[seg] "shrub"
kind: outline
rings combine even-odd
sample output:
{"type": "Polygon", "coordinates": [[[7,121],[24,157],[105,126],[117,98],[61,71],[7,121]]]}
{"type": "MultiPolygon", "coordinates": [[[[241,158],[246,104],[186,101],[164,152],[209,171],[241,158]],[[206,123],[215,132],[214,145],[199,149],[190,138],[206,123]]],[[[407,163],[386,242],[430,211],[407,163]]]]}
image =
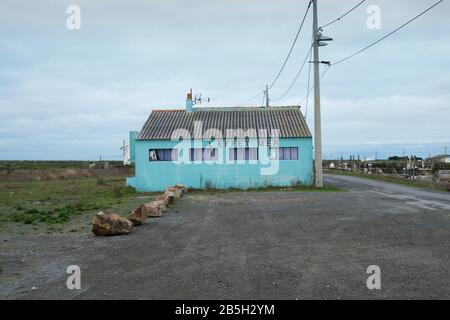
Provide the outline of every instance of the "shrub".
{"type": "Polygon", "coordinates": [[[108,184],[106,182],[102,177],[98,176],[97,177],[97,184],[100,185],[104,185],[108,184]]]}
{"type": "Polygon", "coordinates": [[[205,191],[209,191],[214,189],[213,183],[209,180],[206,180],[204,184],[204,189],[205,191]]]}
{"type": "Polygon", "coordinates": [[[114,196],[118,198],[122,197],[123,193],[122,187],[117,185],[116,184],[113,188],[113,192],[114,196]]]}

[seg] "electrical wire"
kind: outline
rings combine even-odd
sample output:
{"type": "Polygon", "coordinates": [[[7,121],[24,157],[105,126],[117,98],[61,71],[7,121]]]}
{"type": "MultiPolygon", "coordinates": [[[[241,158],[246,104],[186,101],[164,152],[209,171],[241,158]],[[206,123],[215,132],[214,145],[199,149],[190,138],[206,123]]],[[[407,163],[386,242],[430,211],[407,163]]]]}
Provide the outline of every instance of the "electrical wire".
{"type": "MultiPolygon", "coordinates": [[[[376,41],[359,50],[352,54],[333,63],[326,68],[320,77],[321,80],[331,67],[335,66],[344,62],[358,55],[376,45],[397,32],[413,22],[440,4],[445,0],[441,0],[434,3],[434,4],[394,30],[376,41]]],[[[268,88],[271,89],[279,78],[284,69],[296,43],[299,35],[302,29],[304,24],[311,5],[313,0],[310,0],[308,7],[303,18],[302,22],[287,56],[280,70],[272,83],[268,88]]],[[[343,15],[327,24],[322,26],[321,28],[326,27],[339,21],[344,17],[349,14],[357,8],[367,0],[363,0],[356,5],[348,11],[343,15]]],[[[303,69],[304,65],[302,67],[288,90],[287,90],[286,94],[289,92],[303,69]]],[[[243,105],[257,97],[262,93],[259,93],[248,100],[243,105]]],[[[309,99],[309,93],[314,89],[314,85],[312,88],[307,91],[306,98],[309,99]]],[[[300,102],[300,106],[303,101],[304,101],[305,97],[303,97],[300,102]]],[[[280,98],[276,100],[282,99],[285,95],[280,98]]],[[[264,94],[263,96],[263,103],[264,101],[264,94]]],[[[309,78],[308,82],[311,80],[309,78]]]]}
{"type": "MultiPolygon", "coordinates": [[[[291,55],[305,22],[313,0],[310,0],[307,8],[299,28],[293,42],[286,58],[280,70],[275,78],[271,84],[268,88],[270,90],[275,84],[281,75],[291,55]]],[[[239,105],[243,106],[249,102],[257,98],[261,93],[258,93],[239,105]]],[[[264,100],[264,95],[263,98],[264,100]]]]}
{"type": "Polygon", "coordinates": [[[324,28],[329,26],[335,23],[340,21],[343,18],[352,12],[365,2],[367,0],[363,0],[360,2],[348,11],[336,19],[320,27],[320,28],[324,28]]]}
{"type": "MultiPolygon", "coordinates": [[[[309,98],[310,82],[311,78],[311,74],[312,68],[311,69],[312,64],[310,62],[309,66],[308,77],[308,78],[307,90],[306,99],[305,118],[306,120],[308,112],[309,98]]],[[[310,54],[310,61],[312,57],[312,51],[310,54]]]]}
{"type": "Polygon", "coordinates": [[[257,93],[259,94],[255,95],[252,97],[248,99],[244,102],[239,105],[240,106],[244,106],[251,101],[255,100],[255,99],[261,95],[261,93],[257,93]]]}
{"type": "Polygon", "coordinates": [[[275,84],[279,78],[283,71],[291,55],[297,41],[300,33],[306,20],[309,10],[313,1],[311,0],[310,0],[307,8],[299,28],[293,42],[286,58],[280,70],[268,89],[271,89],[275,84]]]}
{"type": "MultiPolygon", "coordinates": [[[[445,0],[440,0],[408,21],[388,34],[376,41],[367,46],[351,55],[350,55],[345,58],[341,59],[336,62],[331,64],[327,69],[325,69],[320,78],[321,79],[323,78],[330,68],[334,66],[344,62],[361,53],[379,43],[395,33],[405,27],[425,14],[434,8],[445,0]]],[[[303,97],[299,104],[300,104],[304,101],[305,97],[303,97]]],[[[309,93],[314,89],[314,85],[309,91],[308,93],[309,93]]]]}
{"type": "Polygon", "coordinates": [[[277,99],[271,100],[275,102],[282,100],[291,90],[298,79],[305,65],[308,60],[308,58],[311,55],[313,46],[311,45],[309,50],[296,76],[289,87],[284,93],[282,96],[277,99]]]}
{"type": "MultiPolygon", "coordinates": [[[[332,66],[327,66],[327,67],[322,73],[320,77],[321,81],[323,79],[325,75],[331,67],[332,66]]],[[[311,92],[313,89],[314,91],[315,86],[314,86],[310,88],[307,93],[307,97],[311,92]]],[[[300,101],[299,105],[301,105],[303,101],[304,101],[306,97],[304,95],[300,101]]]]}
{"type": "Polygon", "coordinates": [[[445,0],[440,0],[419,14],[391,32],[374,42],[360,50],[342,59],[341,59],[334,63],[332,63],[332,66],[334,66],[344,62],[365,51],[379,43],[408,25],[422,16],[444,1],[445,0]]]}

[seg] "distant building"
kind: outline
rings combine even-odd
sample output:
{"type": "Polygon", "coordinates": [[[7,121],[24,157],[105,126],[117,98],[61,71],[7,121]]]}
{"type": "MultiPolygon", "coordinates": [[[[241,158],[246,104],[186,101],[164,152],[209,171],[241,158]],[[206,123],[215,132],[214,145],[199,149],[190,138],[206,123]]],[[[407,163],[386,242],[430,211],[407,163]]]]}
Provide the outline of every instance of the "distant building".
{"type": "Polygon", "coordinates": [[[128,144],[124,144],[122,148],[123,154],[123,164],[125,165],[129,165],[131,164],[130,155],[130,145],[128,144]]]}
{"type": "Polygon", "coordinates": [[[435,164],[442,163],[450,163],[450,155],[439,155],[432,157],[428,159],[430,161],[435,164]]]}
{"type": "Polygon", "coordinates": [[[169,186],[180,183],[192,188],[238,188],[242,189],[267,186],[289,186],[293,184],[311,185],[313,180],[312,137],[299,107],[239,108],[193,108],[192,95],[188,94],[185,110],[153,110],[140,132],[130,132],[130,160],[135,163],[135,177],[127,178],[127,184],[141,191],[160,191],[169,186]]]}

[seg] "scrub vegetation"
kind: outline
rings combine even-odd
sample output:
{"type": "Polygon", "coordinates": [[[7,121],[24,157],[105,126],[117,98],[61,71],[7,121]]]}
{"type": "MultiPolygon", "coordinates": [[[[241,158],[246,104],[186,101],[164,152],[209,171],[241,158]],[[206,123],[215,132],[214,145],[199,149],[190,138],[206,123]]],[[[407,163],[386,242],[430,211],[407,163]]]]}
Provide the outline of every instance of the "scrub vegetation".
{"type": "Polygon", "coordinates": [[[94,212],[101,211],[109,211],[120,214],[125,215],[135,206],[142,202],[144,198],[153,199],[154,195],[150,193],[138,193],[129,187],[125,187],[125,176],[103,176],[99,177],[79,178],[60,180],[36,181],[0,182],[0,224],[4,229],[6,224],[11,223],[44,227],[51,230],[60,228],[73,219],[80,218],[84,224],[89,222],[94,212]]]}

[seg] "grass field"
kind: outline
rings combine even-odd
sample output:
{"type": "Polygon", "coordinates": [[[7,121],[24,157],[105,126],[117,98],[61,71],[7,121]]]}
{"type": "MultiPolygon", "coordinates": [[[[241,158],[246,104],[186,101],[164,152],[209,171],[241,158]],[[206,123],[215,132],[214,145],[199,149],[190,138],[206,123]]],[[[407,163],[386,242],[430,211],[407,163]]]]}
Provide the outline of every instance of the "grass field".
{"type": "Polygon", "coordinates": [[[19,225],[30,225],[35,230],[41,231],[42,229],[50,231],[56,230],[83,231],[79,228],[88,224],[94,212],[104,210],[124,215],[140,204],[153,198],[155,195],[151,193],[136,193],[133,188],[125,187],[125,176],[110,176],[95,178],[80,178],[63,180],[12,182],[0,182],[0,228],[6,228],[13,223],[15,228],[19,225]]]}
{"type": "Polygon", "coordinates": [[[119,167],[123,167],[123,163],[121,161],[105,161],[101,162],[95,161],[36,161],[19,161],[15,160],[15,161],[0,160],[0,170],[8,170],[15,169],[13,170],[28,169],[45,169],[76,169],[89,168],[90,163],[95,163],[96,165],[101,167],[105,162],[107,162],[111,165],[117,168],[119,167]]]}

